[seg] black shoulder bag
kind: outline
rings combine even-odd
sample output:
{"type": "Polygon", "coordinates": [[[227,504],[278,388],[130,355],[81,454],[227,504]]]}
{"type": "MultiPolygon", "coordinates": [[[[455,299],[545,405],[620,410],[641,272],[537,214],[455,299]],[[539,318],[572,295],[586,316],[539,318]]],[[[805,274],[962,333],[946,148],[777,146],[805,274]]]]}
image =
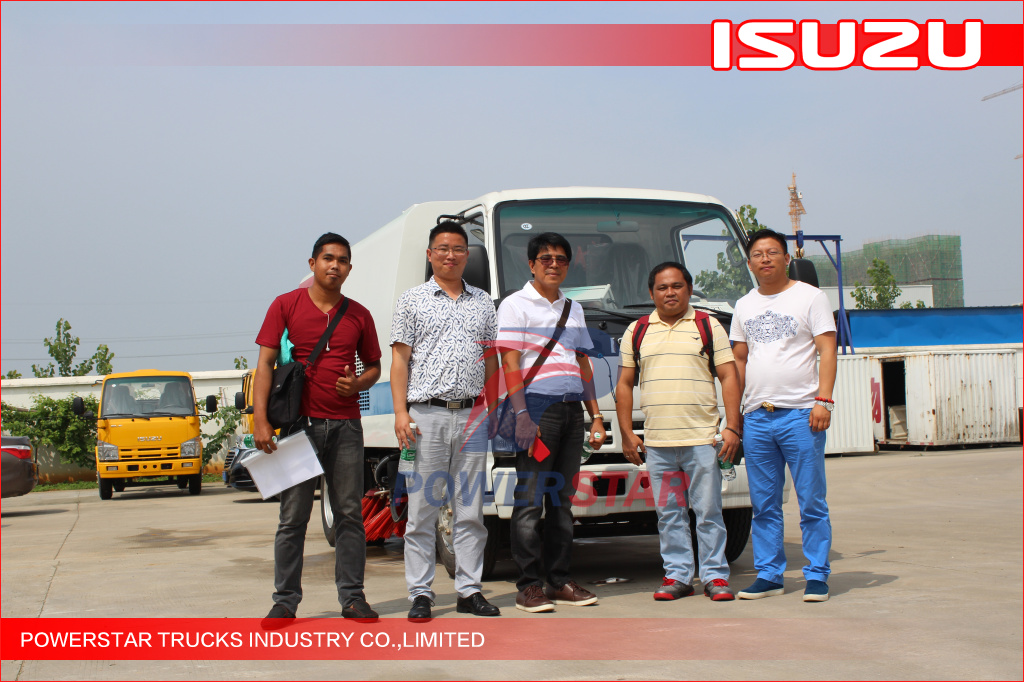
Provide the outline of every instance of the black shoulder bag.
{"type": "Polygon", "coordinates": [[[295,361],[276,367],[273,372],[272,384],[267,405],[267,418],[274,430],[293,425],[300,417],[306,371],[312,366],[328,342],[336,327],[345,313],[349,304],[349,298],[346,297],[336,317],[331,322],[305,362],[295,361]]]}

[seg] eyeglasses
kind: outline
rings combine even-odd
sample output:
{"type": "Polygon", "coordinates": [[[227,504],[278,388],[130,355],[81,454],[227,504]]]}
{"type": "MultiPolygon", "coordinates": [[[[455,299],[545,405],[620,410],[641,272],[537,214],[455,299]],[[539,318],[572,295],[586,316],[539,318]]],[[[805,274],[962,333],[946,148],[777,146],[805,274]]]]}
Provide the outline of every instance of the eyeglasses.
{"type": "Polygon", "coordinates": [[[760,260],[766,256],[772,259],[776,258],[784,254],[782,251],[776,250],[769,250],[771,251],[762,252],[758,251],[750,253],[750,260],[760,260]]]}
{"type": "Polygon", "coordinates": [[[545,266],[549,266],[553,262],[560,267],[564,267],[568,265],[569,261],[569,258],[563,255],[559,255],[553,256],[549,254],[545,254],[538,257],[535,259],[545,266]]]}
{"type": "Polygon", "coordinates": [[[446,256],[452,253],[458,256],[462,256],[468,254],[468,248],[461,246],[452,247],[444,246],[438,246],[430,250],[442,256],[446,256]]]}

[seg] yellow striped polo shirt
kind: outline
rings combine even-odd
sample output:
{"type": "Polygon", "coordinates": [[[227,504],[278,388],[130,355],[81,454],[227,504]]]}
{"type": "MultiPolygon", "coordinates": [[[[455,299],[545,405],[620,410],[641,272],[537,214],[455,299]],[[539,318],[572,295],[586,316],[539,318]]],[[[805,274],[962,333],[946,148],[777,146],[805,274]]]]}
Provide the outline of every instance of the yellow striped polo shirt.
{"type": "MultiPolygon", "coordinates": [[[[708,444],[713,441],[720,417],[715,383],[709,372],[706,356],[699,355],[703,345],[695,319],[695,310],[691,307],[672,327],[661,321],[656,311],[650,315],[650,325],[641,341],[640,406],[645,416],[644,442],[655,447],[671,447],[708,444]]],[[[713,316],[710,320],[713,336],[715,366],[734,361],[727,333],[713,316]]],[[[626,328],[620,350],[621,366],[635,367],[632,340],[636,322],[626,328]]]]}

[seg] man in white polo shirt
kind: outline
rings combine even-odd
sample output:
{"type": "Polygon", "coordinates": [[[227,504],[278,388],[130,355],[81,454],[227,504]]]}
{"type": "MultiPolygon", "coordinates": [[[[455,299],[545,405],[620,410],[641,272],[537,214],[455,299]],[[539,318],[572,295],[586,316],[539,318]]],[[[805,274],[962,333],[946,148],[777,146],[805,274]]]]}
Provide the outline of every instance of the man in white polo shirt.
{"type": "Polygon", "coordinates": [[[629,326],[622,337],[621,369],[616,389],[616,409],[626,459],[639,466],[646,459],[658,516],[660,546],[665,573],[663,585],[654,592],[654,600],[667,601],[693,595],[694,564],[687,501],[695,513],[699,558],[699,573],[705,595],[715,601],[727,601],[735,598],[728,584],[729,568],[725,555],[727,534],[722,514],[721,473],[713,444],[720,419],[712,365],[722,385],[727,424],[723,431],[722,459],[732,461],[741,441],[738,430],[741,389],[733,355],[724,329],[716,319],[691,308],[692,277],[682,264],[668,261],[653,268],[647,284],[657,311],[629,326]],[[645,418],[643,441],[632,431],[633,389],[638,368],[641,405],[645,418]],[[634,352],[639,351],[639,367],[634,352]]]}
{"type": "Polygon", "coordinates": [[[532,613],[552,611],[555,604],[581,606],[597,603],[597,596],[572,580],[569,571],[573,532],[571,499],[575,492],[575,480],[580,470],[584,436],[583,401],[594,423],[589,441],[596,450],[604,443],[605,429],[593,388],[593,373],[588,356],[583,351],[593,347],[581,305],[567,299],[559,289],[568,274],[572,248],[562,235],[546,232],[531,239],[526,250],[533,279],[502,302],[496,314],[499,328],[497,344],[501,352],[508,397],[516,413],[517,477],[511,523],[513,557],[520,571],[516,608],[532,613]],[[545,516],[541,531],[542,510],[545,516]]]}

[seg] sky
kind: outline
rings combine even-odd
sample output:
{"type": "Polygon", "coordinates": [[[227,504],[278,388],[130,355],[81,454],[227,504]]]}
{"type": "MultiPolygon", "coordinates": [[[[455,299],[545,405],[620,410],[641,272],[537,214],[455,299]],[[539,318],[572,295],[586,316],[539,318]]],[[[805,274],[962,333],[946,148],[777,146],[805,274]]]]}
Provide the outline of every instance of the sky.
{"type": "Polygon", "coordinates": [[[115,354],[114,369],[231,370],[235,356],[256,360],[255,337],[271,299],[295,287],[308,270],[309,249],[319,234],[334,230],[355,242],[423,200],[472,199],[492,190],[580,185],[680,190],[712,195],[733,209],[752,203],[762,223],[789,232],[787,186],[794,171],[804,197],[806,234],[842,234],[844,251],[858,248],[865,241],[933,234],[961,234],[965,301],[969,306],[1021,304],[1022,294],[1022,131],[1021,90],[983,102],[982,97],[1022,82],[1021,67],[984,67],[963,71],[876,72],[854,67],[843,71],[717,72],[708,67],[452,67],[138,66],[42,57],[56,30],[115,27],[124,35],[145,24],[708,23],[716,19],[899,19],[1022,24],[1021,2],[732,3],[728,2],[262,3],[2,3],[2,146],[0,220],[2,373],[49,362],[42,341],[63,317],[81,339],[80,359],[105,342],[115,354]]]}

